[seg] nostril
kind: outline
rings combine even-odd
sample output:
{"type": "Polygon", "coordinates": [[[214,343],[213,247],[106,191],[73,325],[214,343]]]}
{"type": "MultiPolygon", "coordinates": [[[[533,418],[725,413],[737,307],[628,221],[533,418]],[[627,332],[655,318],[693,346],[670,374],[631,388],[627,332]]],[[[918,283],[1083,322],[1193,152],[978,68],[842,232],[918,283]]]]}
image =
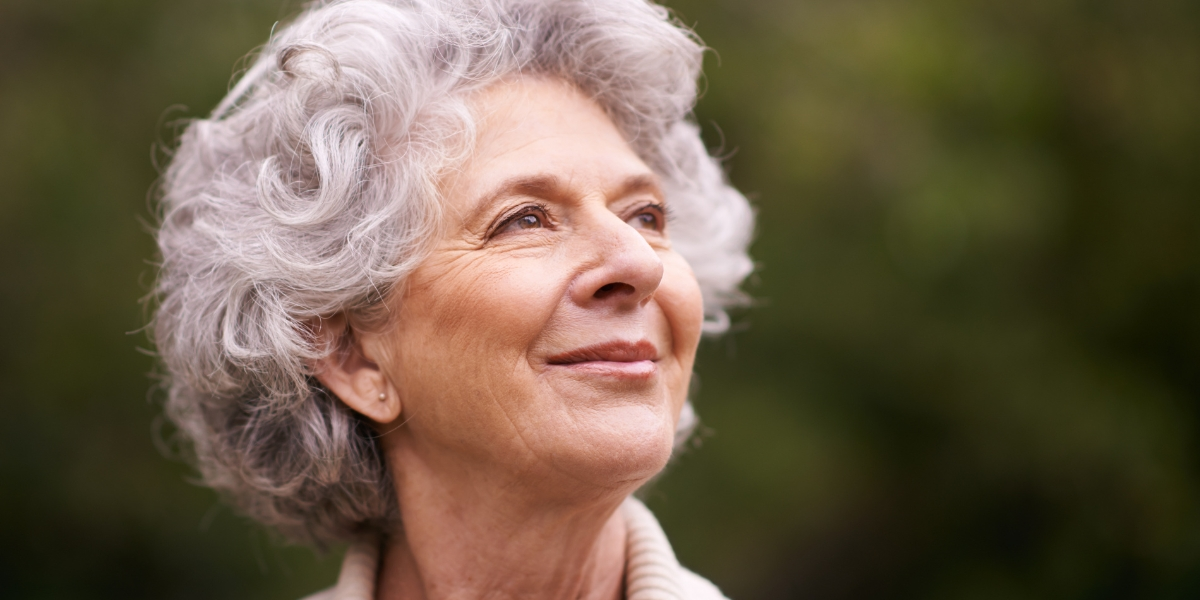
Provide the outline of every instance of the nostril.
{"type": "Polygon", "coordinates": [[[625,293],[630,293],[634,292],[633,286],[625,283],[610,283],[600,287],[594,294],[595,299],[604,299],[614,295],[625,293]]]}

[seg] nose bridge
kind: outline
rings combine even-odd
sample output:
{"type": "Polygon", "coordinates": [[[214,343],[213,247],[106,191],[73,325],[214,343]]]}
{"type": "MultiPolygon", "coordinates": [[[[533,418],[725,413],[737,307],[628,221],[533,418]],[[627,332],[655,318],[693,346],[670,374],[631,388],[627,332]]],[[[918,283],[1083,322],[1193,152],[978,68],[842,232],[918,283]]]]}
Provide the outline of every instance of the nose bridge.
{"type": "Polygon", "coordinates": [[[632,305],[641,303],[654,294],[661,282],[663,275],[663,262],[642,234],[605,207],[592,212],[581,226],[581,240],[589,249],[589,259],[583,271],[578,278],[572,294],[578,304],[588,304],[598,302],[609,302],[632,305]]]}

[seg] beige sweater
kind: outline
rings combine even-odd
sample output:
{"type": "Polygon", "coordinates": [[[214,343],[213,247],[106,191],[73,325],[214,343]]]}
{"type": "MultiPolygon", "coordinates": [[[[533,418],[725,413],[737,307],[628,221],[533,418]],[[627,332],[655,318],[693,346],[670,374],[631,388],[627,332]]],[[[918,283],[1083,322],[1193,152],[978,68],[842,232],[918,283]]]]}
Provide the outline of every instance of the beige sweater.
{"type": "MultiPolygon", "coordinates": [[[[619,507],[628,527],[625,600],[728,600],[712,583],[681,566],[655,517],[642,503],[630,497],[619,507]]],[[[377,572],[378,546],[372,543],[360,543],[350,547],[345,556],[337,584],[333,587],[308,597],[303,600],[373,600],[377,572]]]]}

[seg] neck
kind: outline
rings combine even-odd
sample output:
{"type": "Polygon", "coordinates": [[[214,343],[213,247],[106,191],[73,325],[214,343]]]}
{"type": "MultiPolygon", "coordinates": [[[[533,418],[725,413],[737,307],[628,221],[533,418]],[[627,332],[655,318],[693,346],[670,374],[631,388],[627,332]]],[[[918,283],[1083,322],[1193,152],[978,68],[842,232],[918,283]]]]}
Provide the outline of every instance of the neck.
{"type": "Polygon", "coordinates": [[[384,548],[377,584],[377,600],[507,599],[511,598],[538,599],[620,600],[623,596],[627,527],[617,509],[630,490],[611,490],[575,498],[556,498],[553,502],[540,501],[517,480],[474,472],[461,472],[462,477],[447,476],[456,470],[443,464],[434,468],[411,454],[391,464],[404,466],[393,470],[404,530],[390,538],[384,548]]]}

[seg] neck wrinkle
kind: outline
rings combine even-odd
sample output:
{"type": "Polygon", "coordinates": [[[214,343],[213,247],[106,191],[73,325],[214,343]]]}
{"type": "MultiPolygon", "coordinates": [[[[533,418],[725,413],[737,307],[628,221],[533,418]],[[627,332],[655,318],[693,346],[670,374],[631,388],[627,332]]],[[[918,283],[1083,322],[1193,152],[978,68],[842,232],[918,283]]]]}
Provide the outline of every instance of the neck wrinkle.
{"type": "MultiPolygon", "coordinates": [[[[437,531],[454,530],[453,525],[434,518],[414,527],[405,527],[406,532],[388,541],[370,579],[378,583],[374,590],[362,585],[345,597],[337,596],[337,600],[438,600],[474,598],[573,598],[585,600],[621,600],[623,596],[628,548],[628,526],[619,505],[607,511],[608,516],[593,534],[593,526],[585,523],[556,523],[546,532],[531,524],[525,532],[481,527],[477,521],[455,536],[435,535],[437,531]],[[423,530],[416,540],[408,536],[418,528],[423,530]],[[570,532],[569,539],[558,536],[564,531],[570,532]]],[[[357,574],[364,569],[350,569],[357,574]]]]}
{"type": "MultiPolygon", "coordinates": [[[[680,585],[680,566],[661,528],[651,513],[642,503],[631,497],[624,502],[620,509],[626,528],[624,583],[624,600],[682,600],[686,596],[680,585]]],[[[363,536],[347,550],[333,600],[375,600],[375,582],[378,576],[380,536],[363,536]]]]}

